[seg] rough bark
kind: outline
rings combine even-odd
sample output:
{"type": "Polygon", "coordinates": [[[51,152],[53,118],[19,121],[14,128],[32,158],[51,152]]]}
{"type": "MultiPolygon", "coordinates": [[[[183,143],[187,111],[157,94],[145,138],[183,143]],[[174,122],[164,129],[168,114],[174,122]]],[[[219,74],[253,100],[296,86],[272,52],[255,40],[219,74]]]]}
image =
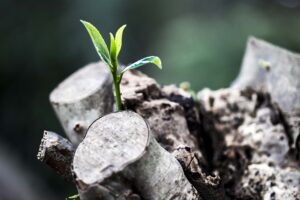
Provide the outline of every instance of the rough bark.
{"type": "Polygon", "coordinates": [[[250,37],[247,47],[240,73],[236,81],[232,84],[232,88],[243,88],[250,87],[270,94],[267,102],[268,106],[257,111],[258,118],[248,119],[248,123],[240,127],[240,132],[239,136],[243,142],[242,143],[251,145],[256,151],[252,158],[252,162],[245,170],[245,174],[242,178],[240,187],[238,189],[238,195],[246,197],[270,199],[300,199],[299,191],[300,187],[300,177],[297,168],[299,167],[300,137],[300,122],[299,118],[300,102],[300,55],[291,52],[258,39],[250,37]],[[252,193],[259,190],[257,194],[252,193]],[[248,188],[243,186],[248,184],[248,188]]]}
{"type": "Polygon", "coordinates": [[[76,183],[82,199],[122,199],[124,195],[123,192],[129,190],[134,187],[144,199],[198,199],[200,198],[195,189],[186,178],[180,165],[176,159],[159,145],[151,134],[151,130],[143,118],[134,112],[126,111],[114,113],[105,116],[94,122],[90,127],[84,140],[78,147],[75,154],[73,163],[74,173],[76,177],[76,183]],[[91,195],[98,198],[87,198],[92,196],[91,195]],[[133,185],[128,184],[130,181],[133,185]]]}
{"type": "Polygon", "coordinates": [[[300,173],[294,168],[282,168],[275,166],[271,166],[266,163],[260,163],[258,164],[254,163],[249,165],[243,175],[240,183],[236,189],[236,198],[241,199],[262,199],[267,200],[280,199],[296,200],[300,199],[299,187],[300,173]]]}
{"type": "MultiPolygon", "coordinates": [[[[139,114],[145,119],[147,120],[156,139],[164,148],[170,152],[172,152],[179,147],[185,146],[189,147],[192,151],[196,151],[202,154],[199,150],[199,144],[196,136],[190,133],[190,132],[186,118],[186,111],[180,104],[174,101],[170,101],[167,97],[170,97],[166,92],[161,89],[154,79],[148,77],[140,72],[132,70],[125,74],[121,83],[122,96],[124,105],[127,108],[133,110],[139,114]]],[[[187,98],[191,99],[191,96],[185,93],[189,97],[180,96],[182,99],[187,98]]]]}
{"type": "Polygon", "coordinates": [[[37,157],[40,161],[45,163],[56,172],[67,180],[73,180],[72,176],[71,167],[72,162],[75,149],[71,142],[55,133],[54,132],[44,131],[44,134],[42,139],[37,157]]]}
{"type": "Polygon", "coordinates": [[[231,198],[246,199],[271,199],[275,196],[279,199],[296,199],[300,185],[300,177],[297,173],[297,166],[294,159],[290,158],[291,146],[291,138],[286,128],[286,122],[282,117],[278,108],[267,93],[257,92],[253,90],[222,89],[217,91],[203,90],[198,96],[201,103],[203,115],[206,116],[206,131],[213,133],[214,152],[216,152],[214,163],[220,173],[228,194],[231,198]],[[288,176],[290,173],[295,175],[291,181],[294,183],[287,187],[287,182],[285,178],[274,178],[277,173],[282,177],[288,176]],[[271,172],[267,174],[268,168],[272,168],[271,172]],[[276,187],[270,187],[271,181],[276,187]]]}
{"type": "Polygon", "coordinates": [[[193,98],[191,94],[173,84],[174,85],[169,85],[161,87],[162,95],[165,99],[166,98],[172,102],[178,103],[184,110],[184,116],[185,116],[188,128],[191,134],[195,136],[198,140],[200,148],[200,150],[203,145],[203,143],[198,136],[202,134],[202,129],[201,122],[199,114],[197,107],[197,103],[193,98]]]}
{"type": "Polygon", "coordinates": [[[112,78],[107,66],[103,63],[92,63],[80,69],[68,77],[53,90],[50,95],[50,101],[68,137],[74,145],[78,145],[83,138],[89,125],[98,118],[113,111],[113,105],[112,78]]]}
{"type": "Polygon", "coordinates": [[[269,93],[273,100],[273,101],[277,103],[282,113],[286,124],[286,128],[290,135],[292,144],[292,149],[295,153],[295,155],[299,160],[300,148],[300,122],[299,118],[300,114],[300,59],[300,55],[261,40],[251,37],[248,42],[246,51],[240,73],[236,80],[232,83],[232,88],[237,88],[242,89],[247,87],[251,87],[257,90],[261,90],[269,93]]]}
{"type": "Polygon", "coordinates": [[[191,151],[191,149],[185,146],[186,147],[180,147],[173,151],[173,154],[180,163],[188,179],[193,185],[197,190],[200,195],[203,199],[212,199],[216,200],[221,199],[228,199],[225,193],[224,186],[219,175],[214,173],[210,174],[203,165],[203,163],[201,163],[202,159],[197,153],[191,151]]]}

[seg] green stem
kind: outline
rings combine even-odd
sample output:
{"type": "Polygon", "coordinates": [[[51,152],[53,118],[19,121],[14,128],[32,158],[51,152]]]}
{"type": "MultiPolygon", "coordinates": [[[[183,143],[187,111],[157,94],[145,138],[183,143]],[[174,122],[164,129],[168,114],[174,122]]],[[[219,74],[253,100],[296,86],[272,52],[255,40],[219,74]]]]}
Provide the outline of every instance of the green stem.
{"type": "Polygon", "coordinates": [[[115,92],[117,107],[118,111],[121,111],[122,109],[122,103],[121,98],[120,85],[119,81],[116,79],[118,79],[117,75],[114,75],[114,84],[115,92]]]}
{"type": "Polygon", "coordinates": [[[115,95],[117,107],[117,110],[120,111],[122,110],[121,91],[120,93],[120,77],[118,77],[118,66],[116,61],[113,61],[112,64],[113,64],[113,68],[114,70],[112,72],[114,84],[115,95]]]}

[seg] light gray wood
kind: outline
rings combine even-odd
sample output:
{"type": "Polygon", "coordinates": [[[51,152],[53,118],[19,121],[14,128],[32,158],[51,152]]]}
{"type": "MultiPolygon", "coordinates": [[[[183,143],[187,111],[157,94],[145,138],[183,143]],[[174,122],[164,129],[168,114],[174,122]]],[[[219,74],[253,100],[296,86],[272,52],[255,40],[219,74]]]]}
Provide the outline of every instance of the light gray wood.
{"type": "Polygon", "coordinates": [[[273,100],[278,103],[281,109],[285,112],[290,112],[296,109],[300,110],[300,55],[253,37],[250,37],[248,41],[247,46],[242,65],[241,70],[237,78],[233,83],[231,87],[234,88],[243,89],[248,86],[250,86],[258,90],[264,90],[270,93],[273,100]]]}
{"type": "Polygon", "coordinates": [[[131,184],[124,184],[126,180],[132,183],[142,197],[146,199],[154,200],[165,199],[163,200],[174,199],[199,199],[197,192],[187,179],[178,161],[158,144],[152,135],[148,125],[142,117],[135,113],[130,111],[124,111],[107,115],[94,122],[89,129],[85,138],[82,143],[78,146],[74,157],[73,166],[74,173],[76,177],[76,183],[82,199],[93,199],[90,194],[98,197],[102,199],[119,199],[131,184]]]}
{"type": "Polygon", "coordinates": [[[83,138],[89,125],[98,118],[112,111],[113,109],[113,101],[112,78],[108,68],[104,63],[97,62],[99,63],[92,63],[80,69],[71,75],[58,85],[50,94],[50,101],[67,135],[73,144],[78,145],[83,138]]]}

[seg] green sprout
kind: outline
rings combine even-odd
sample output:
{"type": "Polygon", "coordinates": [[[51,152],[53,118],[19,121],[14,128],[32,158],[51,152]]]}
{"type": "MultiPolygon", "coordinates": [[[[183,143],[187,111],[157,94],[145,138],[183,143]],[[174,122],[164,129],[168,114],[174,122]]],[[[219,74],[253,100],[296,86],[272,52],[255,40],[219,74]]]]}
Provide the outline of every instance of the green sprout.
{"type": "Polygon", "coordinates": [[[77,194],[66,198],[66,200],[80,200],[79,194],[77,194]]]}
{"type": "Polygon", "coordinates": [[[110,48],[109,50],[99,30],[94,26],[90,23],[82,20],[80,20],[85,27],[88,33],[101,60],[107,64],[111,72],[113,79],[114,83],[114,87],[116,102],[118,111],[122,110],[121,93],[120,88],[120,84],[124,73],[129,70],[138,68],[146,64],[150,63],[155,64],[158,68],[162,69],[162,66],[160,58],[156,56],[152,56],[146,57],[135,62],[129,65],[122,69],[120,69],[118,60],[118,56],[120,52],[122,45],[122,40],[123,32],[126,26],[126,25],[121,26],[116,32],[115,36],[110,32],[110,48]]]}
{"type": "Polygon", "coordinates": [[[185,82],[180,83],[179,87],[190,94],[194,101],[196,101],[197,97],[197,96],[194,90],[191,89],[191,84],[189,82],[185,81],[185,82]]]}
{"type": "Polygon", "coordinates": [[[269,71],[270,71],[271,65],[271,63],[265,60],[261,59],[259,59],[258,63],[264,70],[269,71]]]}

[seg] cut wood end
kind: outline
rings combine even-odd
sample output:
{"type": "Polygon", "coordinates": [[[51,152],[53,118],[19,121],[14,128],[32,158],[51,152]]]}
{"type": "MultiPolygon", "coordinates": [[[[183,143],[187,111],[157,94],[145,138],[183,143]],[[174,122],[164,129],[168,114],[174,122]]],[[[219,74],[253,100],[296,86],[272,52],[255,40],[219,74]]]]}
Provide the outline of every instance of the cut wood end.
{"type": "Polygon", "coordinates": [[[74,148],[70,141],[53,132],[48,131],[44,131],[44,133],[39,149],[37,156],[37,159],[45,163],[55,171],[62,176],[67,180],[72,180],[71,165],[74,153],[74,148]]]}
{"type": "Polygon", "coordinates": [[[40,144],[37,156],[37,159],[42,162],[44,162],[46,152],[47,140],[48,132],[46,131],[44,131],[43,136],[41,140],[41,144],[40,144]]]}
{"type": "Polygon", "coordinates": [[[85,138],[82,143],[80,143],[75,153],[73,164],[73,170],[77,178],[78,183],[82,185],[102,182],[104,179],[109,177],[113,174],[121,171],[130,164],[134,162],[144,155],[149,142],[149,129],[147,124],[141,116],[131,111],[125,111],[109,114],[95,121],[89,128],[85,138]]]}
{"type": "Polygon", "coordinates": [[[75,102],[79,100],[83,99],[95,93],[100,88],[105,84],[112,83],[112,78],[109,71],[107,66],[101,62],[92,63],[78,70],[72,74],[62,82],[51,92],[50,97],[50,101],[54,103],[66,103],[75,102]]]}
{"type": "Polygon", "coordinates": [[[53,132],[44,130],[43,137],[41,140],[41,143],[39,147],[39,150],[37,155],[37,159],[41,161],[42,162],[44,162],[46,158],[47,149],[52,146],[54,146],[58,144],[59,138],[57,134],[53,132]]]}

